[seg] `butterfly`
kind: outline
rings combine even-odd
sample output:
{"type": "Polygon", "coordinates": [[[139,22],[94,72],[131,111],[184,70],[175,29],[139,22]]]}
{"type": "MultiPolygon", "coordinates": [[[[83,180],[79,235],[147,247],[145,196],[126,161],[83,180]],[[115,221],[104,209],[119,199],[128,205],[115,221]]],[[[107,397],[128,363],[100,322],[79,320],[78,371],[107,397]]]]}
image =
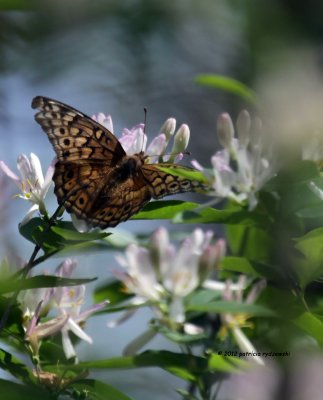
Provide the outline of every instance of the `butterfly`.
{"type": "MultiPolygon", "coordinates": [[[[158,168],[158,164],[147,164],[148,156],[142,151],[133,155],[127,155],[117,138],[106,128],[85,114],[61,102],[45,97],[37,96],[32,101],[32,108],[40,110],[35,114],[35,119],[47,135],[56,153],[57,159],[53,179],[55,186],[54,190],[59,204],[64,206],[67,211],[74,214],[94,227],[97,226],[103,229],[115,226],[138,212],[152,199],[159,199],[165,196],[188,191],[202,191],[206,188],[203,183],[165,172],[158,168]]],[[[168,168],[184,168],[177,165],[164,163],[160,166],[168,168]]]]}

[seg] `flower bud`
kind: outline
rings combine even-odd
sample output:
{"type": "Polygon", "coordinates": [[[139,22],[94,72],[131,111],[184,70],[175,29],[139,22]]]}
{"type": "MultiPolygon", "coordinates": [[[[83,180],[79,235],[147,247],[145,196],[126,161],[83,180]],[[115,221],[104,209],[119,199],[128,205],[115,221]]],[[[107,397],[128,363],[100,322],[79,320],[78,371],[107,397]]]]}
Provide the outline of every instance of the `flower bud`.
{"type": "Polygon", "coordinates": [[[169,243],[169,237],[168,232],[163,226],[155,231],[151,237],[150,246],[150,253],[153,266],[157,269],[156,270],[159,274],[160,269],[160,265],[162,261],[162,258],[166,256],[168,251],[169,243]]]}
{"type": "Polygon", "coordinates": [[[260,146],[264,145],[262,143],[262,137],[263,125],[261,120],[259,117],[255,117],[253,121],[253,122],[250,133],[250,138],[253,147],[260,145],[260,146]]]}
{"type": "Polygon", "coordinates": [[[174,118],[168,118],[162,126],[159,132],[165,134],[166,138],[166,140],[167,142],[174,133],[176,128],[176,119],[174,118]]]}
{"type": "Polygon", "coordinates": [[[237,132],[239,140],[240,145],[243,147],[247,147],[249,143],[250,139],[250,134],[251,120],[250,115],[246,110],[242,110],[239,114],[237,120],[236,127],[237,125],[237,132]]]}
{"type": "Polygon", "coordinates": [[[177,156],[184,151],[185,151],[188,145],[189,140],[190,136],[190,131],[188,125],[184,124],[182,124],[176,133],[174,137],[174,141],[173,146],[171,150],[171,154],[168,161],[169,163],[173,163],[175,159],[176,155],[177,156]]]}
{"type": "Polygon", "coordinates": [[[208,245],[204,251],[202,257],[200,258],[199,269],[200,281],[203,282],[211,271],[217,267],[221,259],[224,257],[226,249],[226,243],[224,239],[219,239],[216,243],[212,245],[208,245]]]}
{"type": "Polygon", "coordinates": [[[217,123],[217,132],[219,141],[223,147],[229,149],[231,148],[231,144],[234,137],[234,128],[230,115],[227,113],[222,113],[219,117],[217,123]]]}

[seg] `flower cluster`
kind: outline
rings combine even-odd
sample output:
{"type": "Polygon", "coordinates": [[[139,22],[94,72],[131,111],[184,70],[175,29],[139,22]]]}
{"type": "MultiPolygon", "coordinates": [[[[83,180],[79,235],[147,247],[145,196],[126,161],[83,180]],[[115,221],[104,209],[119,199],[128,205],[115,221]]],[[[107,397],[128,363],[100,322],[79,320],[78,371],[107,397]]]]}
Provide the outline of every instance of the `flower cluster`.
{"type": "MultiPolygon", "coordinates": [[[[258,202],[256,194],[277,172],[277,163],[272,146],[262,133],[262,125],[260,120],[256,119],[252,122],[248,111],[242,111],[239,115],[236,123],[237,133],[237,137],[234,136],[235,132],[232,120],[228,113],[223,113],[218,120],[217,129],[219,142],[223,146],[222,150],[217,151],[211,159],[213,170],[212,179],[213,194],[218,198],[227,198],[240,203],[244,201],[248,202],[250,210],[254,209],[258,202]]],[[[197,161],[193,161],[193,164],[197,169],[204,170],[197,161]]]]}
{"type": "MultiPolygon", "coordinates": [[[[130,129],[125,128],[119,140],[123,148],[128,155],[138,154],[142,151],[148,156],[149,163],[162,162],[175,163],[173,162],[180,161],[183,157],[183,153],[186,149],[188,145],[190,134],[189,128],[186,124],[182,124],[176,132],[176,120],[173,118],[168,118],[162,126],[159,133],[151,142],[147,147],[148,140],[144,130],[145,126],[143,123],[138,124],[130,129]],[[173,144],[170,152],[166,155],[168,144],[173,137],[173,144]]],[[[107,116],[102,112],[91,117],[113,133],[113,125],[111,116],[107,116]]]]}
{"type": "Polygon", "coordinates": [[[137,295],[135,302],[148,300],[153,306],[158,318],[165,321],[183,324],[185,320],[184,298],[205,282],[209,273],[216,268],[225,252],[225,244],[223,239],[211,244],[213,234],[210,230],[204,233],[201,229],[197,229],[183,241],[178,249],[170,242],[167,230],[160,227],[151,237],[150,243],[147,248],[132,244],[128,246],[124,255],[118,255],[117,260],[122,267],[127,270],[124,274],[119,273],[118,277],[123,281],[129,291],[137,295]]]}
{"type": "MultiPolygon", "coordinates": [[[[95,305],[81,312],[81,307],[84,301],[85,289],[84,285],[69,287],[60,287],[45,289],[27,290],[21,295],[19,299],[23,309],[23,323],[26,339],[30,344],[34,357],[37,357],[39,349],[42,339],[61,332],[63,349],[67,359],[76,357],[76,353],[68,332],[72,332],[81,339],[86,341],[92,343],[91,337],[87,335],[80,325],[91,315],[105,307],[107,303],[106,301],[95,305]],[[41,320],[46,317],[45,323],[41,320]],[[54,312],[55,316],[50,316],[54,312]]],[[[69,278],[77,265],[75,261],[68,259],[59,265],[56,271],[56,277],[69,278]]]]}

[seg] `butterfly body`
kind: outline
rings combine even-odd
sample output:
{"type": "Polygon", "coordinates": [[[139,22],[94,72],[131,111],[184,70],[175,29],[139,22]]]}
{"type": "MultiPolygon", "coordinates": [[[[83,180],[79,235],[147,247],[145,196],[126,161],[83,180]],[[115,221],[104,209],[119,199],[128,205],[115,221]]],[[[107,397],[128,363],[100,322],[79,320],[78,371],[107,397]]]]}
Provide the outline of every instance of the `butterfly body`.
{"type": "MultiPolygon", "coordinates": [[[[79,111],[63,103],[44,97],[37,96],[33,99],[32,107],[38,109],[35,118],[47,135],[57,155],[57,161],[53,178],[55,185],[55,191],[59,204],[64,205],[67,211],[74,214],[79,218],[85,220],[93,226],[104,228],[116,226],[119,222],[127,220],[153,198],[158,199],[168,195],[189,191],[199,191],[205,189],[201,183],[161,171],[156,164],[147,164],[148,156],[143,152],[131,155],[127,155],[117,138],[105,127],[79,111]]],[[[167,167],[178,167],[174,164],[161,164],[167,167]]]]}

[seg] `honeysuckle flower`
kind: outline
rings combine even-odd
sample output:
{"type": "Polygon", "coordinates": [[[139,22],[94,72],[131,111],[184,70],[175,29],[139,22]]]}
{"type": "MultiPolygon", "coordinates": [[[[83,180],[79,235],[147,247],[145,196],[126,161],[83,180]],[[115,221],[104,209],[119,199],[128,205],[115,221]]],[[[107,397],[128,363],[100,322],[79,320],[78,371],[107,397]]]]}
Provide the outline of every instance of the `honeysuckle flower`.
{"type": "Polygon", "coordinates": [[[177,324],[185,324],[184,298],[204,282],[209,272],[216,267],[223,255],[223,248],[224,242],[221,240],[215,243],[210,243],[214,234],[210,231],[204,232],[200,229],[196,229],[177,247],[170,242],[168,233],[165,228],[160,228],[152,235],[148,249],[132,243],[127,248],[124,255],[117,255],[117,261],[127,272],[117,275],[124,283],[129,291],[137,295],[136,300],[140,299],[150,302],[159,319],[177,324]]]}
{"type": "Polygon", "coordinates": [[[62,337],[62,341],[64,352],[67,358],[71,358],[76,357],[74,346],[69,336],[69,331],[73,332],[77,336],[81,339],[91,344],[93,343],[92,338],[81,328],[80,324],[85,322],[88,317],[105,307],[108,302],[106,301],[96,304],[81,313],[81,307],[84,302],[85,286],[81,285],[82,286],[70,287],[63,287],[59,297],[57,305],[61,315],[67,316],[67,320],[61,330],[62,337]]]}
{"type": "MultiPolygon", "coordinates": [[[[221,318],[223,326],[222,325],[221,335],[225,336],[229,328],[237,344],[242,352],[254,354],[253,355],[250,359],[254,362],[260,365],[264,365],[264,361],[259,355],[254,355],[258,353],[253,345],[246,335],[242,331],[241,327],[251,326],[251,324],[246,322],[250,315],[242,313],[238,314],[222,313],[221,318]]],[[[240,286],[240,290],[234,291],[232,289],[232,283],[228,281],[226,289],[222,293],[223,300],[241,302],[243,301],[243,292],[246,286],[246,279],[244,276],[240,276],[238,283],[240,286]]],[[[245,300],[245,303],[252,304],[256,299],[265,286],[265,281],[261,281],[253,286],[245,300]]]]}
{"type": "MultiPolygon", "coordinates": [[[[212,186],[214,191],[209,194],[221,198],[228,198],[240,203],[247,200],[250,210],[254,209],[258,202],[256,194],[265,184],[269,180],[276,175],[277,167],[277,162],[273,153],[272,144],[268,144],[268,139],[262,134],[262,125],[259,119],[252,121],[247,111],[242,111],[239,115],[236,123],[237,137],[235,137],[235,132],[233,123],[229,114],[225,113],[220,115],[217,125],[218,139],[223,148],[215,153],[211,160],[213,172],[209,178],[213,182],[212,186]]],[[[203,170],[203,168],[196,160],[192,163],[198,169],[203,170]]]]}
{"type": "Polygon", "coordinates": [[[105,127],[112,133],[114,132],[113,130],[113,126],[112,117],[109,115],[105,115],[104,113],[100,112],[101,113],[94,114],[92,117],[92,119],[96,121],[105,127]]]}
{"type": "MultiPolygon", "coordinates": [[[[71,358],[76,356],[75,350],[69,336],[69,331],[72,331],[75,335],[91,344],[93,342],[91,337],[85,333],[85,332],[80,326],[86,319],[94,313],[104,308],[108,302],[106,301],[96,304],[86,310],[81,312],[81,307],[84,302],[85,288],[84,284],[79,286],[67,287],[56,287],[53,293],[53,297],[55,300],[55,304],[58,310],[61,315],[67,316],[66,322],[61,330],[62,337],[62,341],[64,352],[67,358],[71,358]]],[[[56,276],[61,277],[70,277],[77,265],[76,260],[67,259],[56,269],[56,276]]]]}
{"type": "Polygon", "coordinates": [[[16,196],[32,203],[31,207],[28,211],[22,222],[25,223],[29,221],[34,213],[38,211],[43,215],[47,215],[47,213],[44,201],[49,188],[50,187],[54,171],[54,160],[51,164],[48,169],[44,178],[39,158],[35,154],[31,153],[29,159],[26,155],[22,154],[18,156],[17,167],[21,175],[21,179],[2,161],[0,161],[0,169],[10,178],[14,181],[21,190],[21,193],[16,196]]]}
{"type": "MultiPolygon", "coordinates": [[[[84,302],[85,286],[80,284],[80,286],[64,287],[59,287],[44,289],[27,290],[24,295],[20,298],[20,302],[23,309],[25,336],[29,342],[33,351],[33,355],[37,357],[38,351],[42,339],[60,332],[62,336],[62,341],[63,349],[67,358],[76,357],[76,352],[68,334],[71,331],[82,340],[92,343],[92,338],[88,335],[80,325],[84,323],[92,314],[104,308],[108,302],[106,301],[96,304],[83,311],[80,310],[84,302]],[[57,315],[50,318],[43,322],[41,320],[43,316],[51,315],[56,312],[57,315]]],[[[75,260],[67,259],[58,266],[55,273],[56,277],[69,278],[72,274],[77,265],[75,260]]]]}
{"type": "Polygon", "coordinates": [[[43,323],[39,322],[40,315],[39,310],[41,309],[42,303],[40,302],[38,307],[35,312],[35,313],[28,323],[26,327],[25,339],[29,342],[32,352],[33,356],[37,359],[39,350],[41,344],[41,340],[47,337],[54,335],[60,331],[68,321],[68,315],[60,315],[47,321],[43,323]]]}
{"type": "MultiPolygon", "coordinates": [[[[126,153],[129,155],[133,155],[142,151],[149,157],[149,163],[159,162],[168,162],[172,163],[181,160],[183,156],[183,152],[186,150],[189,140],[190,133],[189,128],[186,124],[182,124],[176,133],[176,120],[173,118],[168,118],[162,126],[158,135],[148,144],[147,136],[144,131],[145,124],[141,123],[130,129],[125,128],[122,133],[122,136],[118,139],[126,153]],[[174,142],[169,154],[166,155],[167,147],[172,137],[174,137],[174,142]]],[[[99,112],[99,114],[93,115],[92,118],[107,128],[113,133],[113,125],[111,117],[99,112]]]]}

